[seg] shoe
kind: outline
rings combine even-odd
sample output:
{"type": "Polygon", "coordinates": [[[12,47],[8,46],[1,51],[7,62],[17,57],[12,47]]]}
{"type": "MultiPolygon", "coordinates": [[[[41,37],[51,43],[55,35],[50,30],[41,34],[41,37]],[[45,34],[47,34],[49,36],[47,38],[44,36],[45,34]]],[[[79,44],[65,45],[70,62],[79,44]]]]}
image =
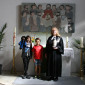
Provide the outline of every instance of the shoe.
{"type": "Polygon", "coordinates": [[[30,79],[30,76],[27,75],[26,78],[29,79],[30,79]]]}
{"type": "Polygon", "coordinates": [[[25,71],[24,76],[27,76],[27,73],[25,71]]]}
{"type": "Polygon", "coordinates": [[[39,79],[42,77],[38,76],[36,77],[39,79]]]}
{"type": "Polygon", "coordinates": [[[37,76],[34,76],[33,79],[37,78],[37,76]]]}
{"type": "Polygon", "coordinates": [[[54,81],[58,81],[58,77],[54,77],[54,81]]]}
{"type": "Polygon", "coordinates": [[[54,80],[54,77],[49,78],[52,80],[54,80]]]}
{"type": "Polygon", "coordinates": [[[50,81],[51,79],[52,78],[48,76],[46,79],[48,80],[46,81],[50,81]]]}
{"type": "Polygon", "coordinates": [[[22,79],[26,79],[26,76],[22,75],[22,77],[21,75],[22,79]]]}

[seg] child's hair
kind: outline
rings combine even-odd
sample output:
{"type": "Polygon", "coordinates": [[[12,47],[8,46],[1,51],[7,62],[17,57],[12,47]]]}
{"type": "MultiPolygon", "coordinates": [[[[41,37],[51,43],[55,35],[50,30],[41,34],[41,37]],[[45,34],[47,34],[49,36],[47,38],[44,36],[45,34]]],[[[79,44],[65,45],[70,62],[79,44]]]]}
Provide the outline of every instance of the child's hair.
{"type": "Polygon", "coordinates": [[[35,41],[36,43],[37,40],[41,41],[40,38],[36,38],[35,41]]]}

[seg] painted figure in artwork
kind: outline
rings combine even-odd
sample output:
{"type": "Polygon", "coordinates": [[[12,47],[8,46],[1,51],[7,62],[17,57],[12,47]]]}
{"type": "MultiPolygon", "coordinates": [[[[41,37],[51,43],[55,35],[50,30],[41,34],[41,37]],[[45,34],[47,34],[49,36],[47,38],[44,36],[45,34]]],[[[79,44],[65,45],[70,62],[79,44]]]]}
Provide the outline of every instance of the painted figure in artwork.
{"type": "Polygon", "coordinates": [[[42,17],[44,26],[46,27],[54,25],[53,24],[53,20],[52,22],[53,18],[53,13],[51,8],[51,4],[47,4],[46,7],[45,12],[44,10],[44,15],[42,17]]]}
{"type": "Polygon", "coordinates": [[[36,16],[33,10],[32,12],[31,10],[30,15],[29,21],[30,31],[38,31],[37,20],[36,21],[36,16]]]}

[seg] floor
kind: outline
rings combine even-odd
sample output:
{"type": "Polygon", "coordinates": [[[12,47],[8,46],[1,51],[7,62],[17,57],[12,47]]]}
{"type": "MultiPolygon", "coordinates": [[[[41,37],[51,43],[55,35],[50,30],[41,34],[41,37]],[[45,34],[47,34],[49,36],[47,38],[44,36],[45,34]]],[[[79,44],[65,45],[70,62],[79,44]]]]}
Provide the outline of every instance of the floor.
{"type": "MultiPolygon", "coordinates": [[[[22,74],[20,73],[16,73],[18,74],[13,75],[9,73],[2,73],[4,74],[0,75],[0,85],[14,85],[12,84],[16,78],[20,75],[22,74]]],[[[73,74],[71,75],[73,76],[77,76],[79,75],[73,74]]],[[[83,80],[85,83],[85,76],[83,80]]]]}
{"type": "Polygon", "coordinates": [[[1,75],[0,78],[0,85],[12,85],[12,83],[16,78],[16,76],[12,76],[8,75],[10,76],[5,76],[1,75]]]}
{"type": "Polygon", "coordinates": [[[22,73],[12,74],[8,72],[3,72],[0,76],[0,85],[14,85],[12,84],[17,77],[18,76],[22,73]]]}

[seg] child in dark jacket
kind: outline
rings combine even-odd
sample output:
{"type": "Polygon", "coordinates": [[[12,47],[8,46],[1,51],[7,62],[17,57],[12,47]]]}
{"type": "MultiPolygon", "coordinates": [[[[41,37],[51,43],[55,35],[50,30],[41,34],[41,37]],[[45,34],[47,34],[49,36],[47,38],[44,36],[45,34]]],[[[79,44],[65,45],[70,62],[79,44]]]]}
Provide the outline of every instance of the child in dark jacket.
{"type": "Polygon", "coordinates": [[[24,77],[23,78],[31,78],[27,75],[28,67],[29,66],[29,61],[30,61],[30,59],[32,58],[32,43],[31,43],[31,37],[30,36],[26,36],[25,41],[23,40],[23,42],[22,43],[20,42],[19,45],[21,45],[20,47],[22,49],[22,59],[23,59],[23,64],[24,64],[24,77]],[[22,45],[23,44],[23,45],[22,45]]]}

